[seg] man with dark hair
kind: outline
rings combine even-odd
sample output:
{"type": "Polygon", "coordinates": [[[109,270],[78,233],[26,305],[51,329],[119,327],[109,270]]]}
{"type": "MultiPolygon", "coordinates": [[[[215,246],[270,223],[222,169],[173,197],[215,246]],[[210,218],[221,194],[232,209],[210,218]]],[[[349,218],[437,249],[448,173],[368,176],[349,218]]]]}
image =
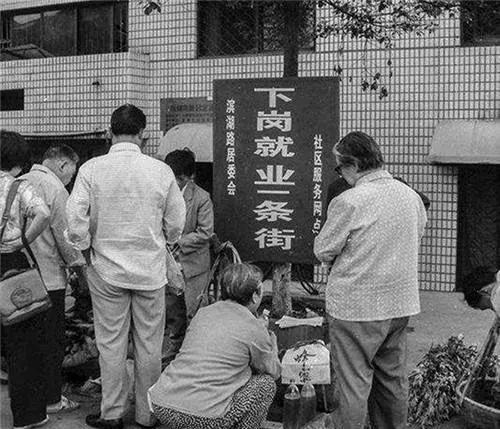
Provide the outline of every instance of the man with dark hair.
{"type": "Polygon", "coordinates": [[[63,411],[69,411],[78,408],[79,404],[62,395],[62,366],[65,348],[65,304],[66,286],[68,281],[66,268],[71,268],[77,273],[80,283],[86,286],[86,279],[83,269],[85,261],[81,253],[73,248],[66,240],[64,234],[67,228],[66,207],[68,192],[65,187],[70,183],[76,171],[79,157],[71,147],[65,145],[51,146],[43,156],[42,164],[34,164],[29,172],[22,177],[32,184],[49,208],[50,212],[49,228],[45,229],[37,238],[31,246],[40,268],[42,277],[47,288],[53,305],[45,314],[45,331],[46,337],[44,344],[46,364],[44,373],[47,389],[47,413],[55,413],[63,411]]]}
{"type": "Polygon", "coordinates": [[[373,138],[361,132],[354,132],[347,135],[333,147],[338,171],[352,188],[344,191],[330,202],[326,222],[314,242],[314,253],[321,262],[333,263],[325,292],[334,366],[340,393],[338,426],[344,429],[363,429],[368,411],[373,427],[402,429],[407,427],[407,391],[408,385],[406,369],[406,328],[410,316],[420,312],[418,285],[418,253],[427,218],[421,198],[408,186],[394,179],[383,167],[383,158],[380,150],[373,138]]]}
{"type": "Polygon", "coordinates": [[[493,309],[500,318],[500,271],[492,267],[486,266],[481,266],[476,268],[466,276],[461,283],[464,297],[470,307],[483,310],[486,309],[493,309]]]}
{"type": "Polygon", "coordinates": [[[67,204],[68,222],[68,238],[76,247],[90,255],[91,263],[87,271],[93,307],[96,341],[100,356],[102,395],[100,414],[91,414],[85,419],[89,426],[105,429],[122,429],[128,396],[126,362],[129,333],[131,333],[134,349],[135,399],[135,420],[142,427],[152,427],[155,423],[147,402],[147,391],[161,374],[161,349],[164,330],[166,269],[166,244],[174,245],[180,237],[185,221],[185,204],[171,169],[164,163],[141,153],[146,122],[143,112],[133,105],[127,104],[113,111],[111,119],[112,146],[108,154],[90,160],[81,166],[67,204]]]}
{"type": "Polygon", "coordinates": [[[169,346],[163,361],[163,365],[168,365],[175,357],[183,341],[187,323],[194,317],[199,302],[198,298],[209,280],[210,262],[210,240],[213,233],[214,222],[213,205],[209,194],[193,182],[195,171],[195,158],[193,153],[188,149],[172,151],[166,156],[165,161],[172,169],[183,195],[186,206],[186,223],[175,253],[182,267],[186,283],[186,288],[184,297],[176,295],[167,289],[166,301],[167,313],[167,328],[169,332],[169,346]]]}

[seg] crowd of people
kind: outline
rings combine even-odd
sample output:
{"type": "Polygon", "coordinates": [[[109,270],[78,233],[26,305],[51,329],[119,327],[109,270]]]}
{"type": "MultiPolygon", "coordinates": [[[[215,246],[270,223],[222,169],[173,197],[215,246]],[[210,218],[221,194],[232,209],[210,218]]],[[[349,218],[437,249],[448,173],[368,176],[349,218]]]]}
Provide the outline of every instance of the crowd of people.
{"type": "MultiPolygon", "coordinates": [[[[262,271],[248,263],[229,265],[220,276],[226,299],[199,309],[199,299],[210,278],[210,241],[213,235],[214,215],[210,195],[194,183],[195,157],[190,150],[175,150],[160,161],[142,153],[147,118],[140,109],[127,103],[113,112],[110,126],[112,145],[107,155],[90,159],[79,167],[71,194],[65,189],[76,173],[79,157],[70,147],[61,145],[48,148],[40,164],[33,165],[28,173],[19,176],[30,159],[29,145],[17,132],[1,131],[0,212],[5,208],[8,191],[16,179],[21,182],[9,213],[2,218],[1,253],[1,274],[30,265],[21,238],[23,233],[32,247],[52,303],[51,308],[24,321],[2,328],[2,351],[7,361],[10,400],[14,429],[40,427],[48,421],[50,414],[74,410],[80,405],[62,394],[62,363],[64,352],[64,304],[69,271],[75,273],[81,286],[87,287],[91,294],[102,387],[100,411],[85,418],[88,426],[105,429],[121,429],[128,406],[129,387],[126,364],[130,337],[133,346],[135,421],[140,427],[154,427],[160,423],[172,429],[192,428],[259,428],[271,405],[281,369],[276,338],[257,313],[262,297],[262,271]],[[185,293],[180,295],[167,287],[167,248],[180,263],[186,283],[185,293]],[[161,353],[166,331],[168,348],[161,353]]],[[[333,146],[338,173],[346,183],[331,199],[326,220],[314,243],[314,253],[319,260],[331,267],[325,296],[333,363],[340,400],[335,419],[336,429],[363,429],[368,414],[374,429],[405,429],[407,412],[406,330],[409,318],[420,311],[417,278],[418,252],[427,219],[423,200],[415,191],[386,171],[379,145],[364,132],[351,132],[333,146]]],[[[495,274],[484,277],[468,296],[475,306],[499,307],[495,274]],[[480,300],[487,291],[491,296],[487,303],[480,300]]]]}

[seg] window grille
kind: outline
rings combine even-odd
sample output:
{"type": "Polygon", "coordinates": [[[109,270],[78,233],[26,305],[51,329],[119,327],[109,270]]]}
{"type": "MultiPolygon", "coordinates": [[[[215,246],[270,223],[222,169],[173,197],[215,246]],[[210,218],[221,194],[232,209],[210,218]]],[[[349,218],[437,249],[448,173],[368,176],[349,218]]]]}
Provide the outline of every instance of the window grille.
{"type": "MultiPolygon", "coordinates": [[[[198,55],[202,57],[252,54],[282,51],[283,45],[284,25],[281,2],[261,1],[203,1],[198,1],[198,55]]],[[[315,22],[315,10],[314,3],[304,3],[301,12],[301,19],[302,23],[299,29],[299,45],[301,49],[314,50],[315,44],[314,34],[315,22]]]]}

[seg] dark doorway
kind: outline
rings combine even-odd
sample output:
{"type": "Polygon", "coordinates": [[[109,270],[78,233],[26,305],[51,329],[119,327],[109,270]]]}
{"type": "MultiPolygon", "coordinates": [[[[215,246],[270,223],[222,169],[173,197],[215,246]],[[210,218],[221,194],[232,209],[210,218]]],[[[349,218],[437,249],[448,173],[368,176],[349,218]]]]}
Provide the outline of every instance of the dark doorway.
{"type": "Polygon", "coordinates": [[[457,277],[456,282],[457,290],[461,290],[461,280],[477,266],[489,266],[500,269],[500,165],[470,165],[459,168],[458,219],[457,256],[457,277]]]}

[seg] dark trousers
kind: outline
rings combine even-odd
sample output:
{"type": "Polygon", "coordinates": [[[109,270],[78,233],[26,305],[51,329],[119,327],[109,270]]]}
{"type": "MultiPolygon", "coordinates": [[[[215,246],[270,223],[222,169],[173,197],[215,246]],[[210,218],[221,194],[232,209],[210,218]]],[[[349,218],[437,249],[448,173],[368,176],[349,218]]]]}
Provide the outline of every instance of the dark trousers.
{"type": "Polygon", "coordinates": [[[166,351],[163,354],[162,363],[162,367],[166,367],[170,362],[174,360],[182,344],[185,334],[187,326],[187,312],[184,294],[178,296],[171,292],[167,286],[165,289],[165,310],[166,314],[165,325],[168,338],[163,338],[167,343],[166,351]]]}
{"type": "Polygon", "coordinates": [[[52,306],[48,311],[44,313],[45,333],[45,340],[43,346],[43,350],[45,362],[45,367],[44,371],[47,394],[46,398],[48,405],[55,404],[60,401],[63,381],[62,376],[62,363],[64,358],[65,346],[65,290],[49,291],[49,294],[52,302],[52,306]]]}
{"type": "Polygon", "coordinates": [[[337,425],[343,429],[361,429],[365,428],[366,414],[370,417],[372,429],[405,429],[407,425],[408,393],[408,382],[406,370],[407,348],[407,340],[406,327],[409,321],[408,317],[366,322],[344,321],[329,317],[329,327],[334,371],[337,377],[339,397],[339,406],[338,413],[340,420],[337,425]]]}
{"type": "MultiPolygon", "coordinates": [[[[24,426],[42,421],[46,416],[46,392],[44,372],[44,362],[42,345],[45,340],[44,313],[40,313],[27,320],[8,326],[2,326],[3,342],[7,359],[10,401],[14,426],[24,426]]],[[[19,256],[15,254],[2,254],[2,273],[13,267],[21,268],[26,265],[19,265],[19,256]]]]}

